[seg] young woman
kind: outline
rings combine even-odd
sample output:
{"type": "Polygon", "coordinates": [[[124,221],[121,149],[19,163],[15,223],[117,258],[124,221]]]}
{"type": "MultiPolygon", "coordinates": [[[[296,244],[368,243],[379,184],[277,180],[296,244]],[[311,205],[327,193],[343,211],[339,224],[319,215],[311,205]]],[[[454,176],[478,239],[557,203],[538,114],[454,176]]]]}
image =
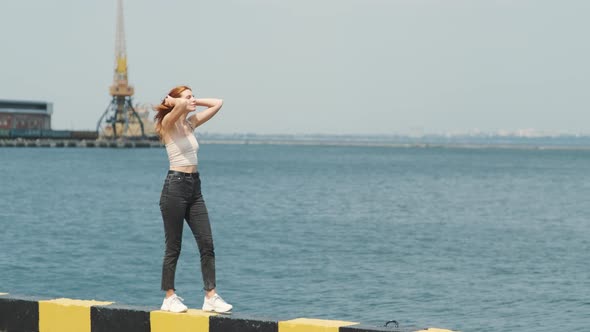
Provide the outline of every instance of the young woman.
{"type": "Polygon", "coordinates": [[[157,113],[155,117],[156,130],[166,147],[170,165],[161,194],[160,207],[163,219],[165,235],[165,252],[162,271],[162,290],[167,291],[160,310],[175,312],[185,312],[188,308],[182,303],[183,299],[175,294],[174,286],[176,265],[180,254],[184,220],[186,220],[197,242],[200,253],[201,269],[205,293],[202,310],[222,313],[231,311],[232,306],[224,301],[216,292],[215,259],[212,235],[207,209],[201,193],[201,182],[197,169],[198,161],[197,154],[199,146],[194,133],[195,129],[213,117],[221,109],[223,102],[219,99],[196,99],[189,87],[179,86],[172,89],[160,104],[155,107],[157,113]],[[204,106],[208,109],[188,116],[199,106],[204,106]]]}

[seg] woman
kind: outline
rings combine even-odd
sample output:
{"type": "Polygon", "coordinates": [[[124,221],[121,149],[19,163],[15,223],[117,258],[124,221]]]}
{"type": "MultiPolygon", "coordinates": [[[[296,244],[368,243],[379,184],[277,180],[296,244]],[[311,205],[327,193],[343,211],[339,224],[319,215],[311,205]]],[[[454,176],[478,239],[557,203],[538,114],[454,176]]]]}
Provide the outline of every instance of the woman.
{"type": "Polygon", "coordinates": [[[174,280],[177,261],[180,254],[184,219],[186,220],[197,242],[200,253],[201,269],[205,293],[202,310],[222,313],[231,311],[232,306],[224,301],[215,291],[215,259],[212,235],[208,214],[201,192],[201,183],[197,169],[198,162],[197,155],[199,146],[194,133],[195,129],[213,117],[222,106],[223,102],[219,99],[196,99],[189,87],[179,86],[172,89],[161,103],[154,108],[157,112],[155,118],[156,130],[165,145],[170,163],[170,167],[161,193],[160,206],[164,224],[165,236],[165,252],[162,273],[162,290],[167,291],[160,310],[175,312],[185,312],[188,308],[182,303],[183,299],[175,294],[174,280]],[[206,106],[206,110],[189,116],[190,113],[196,110],[197,106],[206,106]]]}

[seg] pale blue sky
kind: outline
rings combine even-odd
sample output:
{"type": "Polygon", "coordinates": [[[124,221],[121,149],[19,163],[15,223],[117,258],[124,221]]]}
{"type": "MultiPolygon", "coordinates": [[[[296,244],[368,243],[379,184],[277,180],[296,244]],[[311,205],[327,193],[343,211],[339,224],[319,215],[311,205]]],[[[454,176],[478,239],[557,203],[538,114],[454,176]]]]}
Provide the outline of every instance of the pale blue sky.
{"type": "MultiPolygon", "coordinates": [[[[254,0],[250,1],[126,0],[124,6],[130,83],[136,88],[135,102],[156,103],[175,84],[189,84],[199,96],[221,97],[226,101],[222,112],[201,130],[211,132],[364,134],[467,132],[477,128],[484,131],[512,130],[528,128],[566,133],[589,133],[590,113],[590,45],[588,41],[590,0],[515,0],[509,1],[479,0],[254,0]]],[[[0,0],[0,99],[30,99],[54,102],[53,129],[93,129],[110,100],[107,90],[113,79],[116,0],[85,1],[75,0],[0,0]]]]}

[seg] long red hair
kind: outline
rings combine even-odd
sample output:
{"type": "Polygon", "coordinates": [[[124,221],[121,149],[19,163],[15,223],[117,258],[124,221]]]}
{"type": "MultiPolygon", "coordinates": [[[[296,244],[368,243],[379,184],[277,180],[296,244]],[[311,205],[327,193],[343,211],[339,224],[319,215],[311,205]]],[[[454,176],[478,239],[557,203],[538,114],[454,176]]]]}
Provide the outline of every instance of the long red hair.
{"type": "MultiPolygon", "coordinates": [[[[157,134],[161,136],[160,132],[161,128],[161,123],[164,117],[169,113],[170,113],[173,108],[174,107],[165,105],[165,97],[161,103],[153,107],[156,112],[154,119],[157,134]]],[[[170,90],[167,95],[174,98],[179,98],[182,92],[186,90],[192,90],[189,86],[180,85],[182,86],[177,86],[170,90]]]]}

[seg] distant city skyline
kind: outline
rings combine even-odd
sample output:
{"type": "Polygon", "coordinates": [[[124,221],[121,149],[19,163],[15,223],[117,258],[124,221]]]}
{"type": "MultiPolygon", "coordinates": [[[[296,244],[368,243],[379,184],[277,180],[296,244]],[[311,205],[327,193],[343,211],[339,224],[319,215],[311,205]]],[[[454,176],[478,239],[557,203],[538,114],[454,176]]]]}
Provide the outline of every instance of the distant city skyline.
{"type": "Polygon", "coordinates": [[[220,132],[207,130],[204,128],[200,132],[206,135],[220,135],[225,136],[238,135],[236,136],[244,135],[279,136],[283,135],[288,136],[298,135],[305,136],[331,136],[336,137],[340,136],[361,137],[380,136],[421,137],[435,136],[446,137],[503,137],[526,138],[539,138],[562,137],[585,137],[590,138],[590,132],[580,132],[576,133],[570,132],[564,132],[540,130],[536,130],[531,128],[525,129],[506,130],[502,129],[486,131],[480,130],[476,128],[459,131],[431,131],[429,132],[417,130],[412,131],[383,133],[345,133],[341,134],[333,133],[321,133],[305,132],[297,133],[293,132],[275,133],[245,132],[247,131],[237,132],[220,132]]]}
{"type": "MultiPolygon", "coordinates": [[[[200,3],[186,0],[155,1],[125,0],[124,5],[130,85],[135,87],[134,103],[157,103],[171,87],[180,84],[191,85],[198,96],[224,98],[225,104],[219,115],[197,130],[216,133],[301,134],[393,134],[518,133],[524,137],[545,134],[590,134],[590,100],[587,96],[590,86],[590,46],[585,41],[590,24],[586,17],[590,9],[590,2],[579,0],[563,2],[542,0],[496,1],[460,0],[449,2],[433,0],[364,0],[279,2],[267,0],[200,3]]],[[[53,129],[93,130],[111,98],[107,91],[113,80],[116,9],[116,1],[82,2],[59,0],[51,2],[27,0],[0,2],[0,41],[5,47],[0,58],[0,99],[46,101],[54,104],[53,129]]]]}

